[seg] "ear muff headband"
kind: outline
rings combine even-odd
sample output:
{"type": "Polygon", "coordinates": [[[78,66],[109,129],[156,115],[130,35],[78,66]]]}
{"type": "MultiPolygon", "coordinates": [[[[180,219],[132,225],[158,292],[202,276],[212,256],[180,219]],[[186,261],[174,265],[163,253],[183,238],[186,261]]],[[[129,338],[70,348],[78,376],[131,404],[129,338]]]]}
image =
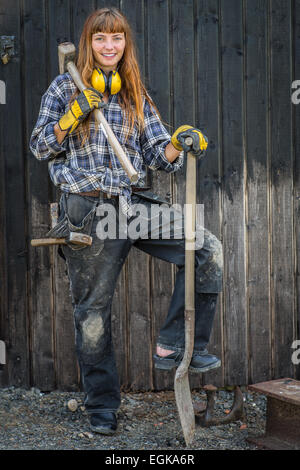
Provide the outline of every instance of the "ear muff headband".
{"type": "Polygon", "coordinates": [[[121,77],[117,71],[110,72],[108,78],[105,74],[100,68],[95,68],[92,74],[91,81],[92,87],[99,91],[99,92],[103,93],[107,91],[111,94],[115,94],[119,92],[121,88],[121,77]]]}

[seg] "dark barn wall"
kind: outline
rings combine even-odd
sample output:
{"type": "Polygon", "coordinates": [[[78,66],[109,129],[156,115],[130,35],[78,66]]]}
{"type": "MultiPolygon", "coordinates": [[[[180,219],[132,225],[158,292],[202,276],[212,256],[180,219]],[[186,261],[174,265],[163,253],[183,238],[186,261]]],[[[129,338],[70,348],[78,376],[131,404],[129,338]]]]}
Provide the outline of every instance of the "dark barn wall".
{"type": "MultiPolygon", "coordinates": [[[[28,142],[37,117],[41,96],[58,72],[57,45],[67,39],[77,46],[84,19],[93,9],[107,5],[117,6],[126,14],[134,30],[142,74],[149,90],[171,132],[181,124],[188,123],[201,128],[210,137],[206,159],[198,173],[198,202],[205,205],[205,225],[222,240],[224,249],[224,288],[219,303],[209,350],[222,358],[222,368],[191,380],[192,388],[211,381],[217,386],[252,383],[286,376],[299,377],[299,368],[291,362],[293,340],[299,339],[299,255],[300,141],[299,137],[300,107],[291,103],[292,82],[300,77],[300,0],[110,0],[0,0],[0,35],[15,35],[16,56],[5,65],[0,60],[0,79],[6,83],[6,104],[0,104],[0,337],[7,345],[7,363],[0,375],[0,385],[34,386],[44,390],[79,388],[79,375],[75,356],[72,310],[64,262],[57,255],[57,248],[31,248],[30,239],[45,236],[50,224],[49,204],[59,197],[48,176],[47,164],[36,161],[29,151],[28,142]]],[[[175,276],[174,267],[133,249],[121,274],[113,302],[112,325],[121,384],[124,388],[138,390],[173,388],[173,374],[154,371],[152,359],[157,333],[167,311],[175,276]]],[[[185,167],[176,174],[148,173],[153,189],[162,196],[170,192],[173,202],[183,203],[185,191],[185,167]]]]}

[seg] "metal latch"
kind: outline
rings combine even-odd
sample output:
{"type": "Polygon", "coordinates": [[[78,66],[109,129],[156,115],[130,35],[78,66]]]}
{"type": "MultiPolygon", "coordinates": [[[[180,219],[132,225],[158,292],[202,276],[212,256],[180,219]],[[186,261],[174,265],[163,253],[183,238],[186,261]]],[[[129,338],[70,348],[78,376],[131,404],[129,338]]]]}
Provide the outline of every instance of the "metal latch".
{"type": "Polygon", "coordinates": [[[3,63],[3,64],[7,64],[11,58],[15,55],[15,36],[0,36],[0,56],[3,63]]]}

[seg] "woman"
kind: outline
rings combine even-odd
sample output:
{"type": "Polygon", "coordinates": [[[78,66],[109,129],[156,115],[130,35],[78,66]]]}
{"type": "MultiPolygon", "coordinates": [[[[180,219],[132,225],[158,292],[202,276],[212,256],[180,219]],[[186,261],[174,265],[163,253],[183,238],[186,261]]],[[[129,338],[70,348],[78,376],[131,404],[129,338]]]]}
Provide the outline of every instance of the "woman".
{"type": "MultiPolygon", "coordinates": [[[[192,151],[201,157],[207,146],[206,138],[199,130],[187,125],[181,126],[171,138],[160,120],[159,115],[141,80],[130,28],[125,17],[115,8],[103,8],[92,13],[86,20],[80,40],[77,66],[88,89],[79,93],[69,73],[57,76],[43,96],[39,116],[30,141],[31,151],[40,160],[48,160],[51,179],[62,191],[59,224],[51,231],[51,235],[64,236],[71,231],[80,231],[93,237],[92,245],[84,248],[70,244],[63,248],[69,275],[75,319],[76,345],[85,397],[85,405],[90,417],[91,430],[105,434],[113,434],[117,427],[117,411],[120,405],[120,391],[111,338],[111,303],[117,279],[127,255],[133,245],[146,252],[177,265],[178,271],[175,288],[166,320],[158,339],[154,362],[157,369],[170,370],[178,366],[183,356],[184,342],[184,237],[163,236],[163,227],[158,223],[158,236],[152,237],[149,231],[152,203],[157,204],[157,198],[144,188],[145,166],[153,170],[177,171],[183,164],[183,140],[188,134],[193,140],[192,151]],[[145,210],[147,223],[140,238],[130,235],[120,236],[121,230],[114,231],[120,235],[107,238],[99,236],[105,208],[115,209],[117,229],[125,218],[127,224],[136,219],[133,209],[137,203],[145,210]],[[107,141],[104,129],[95,123],[91,111],[100,107],[139,176],[138,187],[134,189],[107,141]]],[[[194,372],[201,373],[220,366],[219,359],[209,354],[206,348],[212,328],[218,293],[221,289],[222,277],[221,244],[213,235],[205,231],[203,246],[196,251],[196,299],[195,346],[190,368],[194,372]]],[[[182,222],[182,214],[177,214],[171,224],[173,230],[176,220],[182,222]]]]}

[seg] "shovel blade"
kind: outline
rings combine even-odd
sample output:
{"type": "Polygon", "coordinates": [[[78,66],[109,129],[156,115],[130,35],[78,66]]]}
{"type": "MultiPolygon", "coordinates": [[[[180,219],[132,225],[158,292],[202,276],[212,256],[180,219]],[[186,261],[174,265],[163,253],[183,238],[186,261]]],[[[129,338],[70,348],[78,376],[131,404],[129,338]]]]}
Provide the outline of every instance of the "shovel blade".
{"type": "Polygon", "coordinates": [[[177,370],[175,377],[174,386],[177,407],[184,436],[186,446],[190,446],[192,442],[194,437],[195,427],[195,417],[190,388],[189,382],[188,371],[181,373],[180,366],[177,370]]]}

